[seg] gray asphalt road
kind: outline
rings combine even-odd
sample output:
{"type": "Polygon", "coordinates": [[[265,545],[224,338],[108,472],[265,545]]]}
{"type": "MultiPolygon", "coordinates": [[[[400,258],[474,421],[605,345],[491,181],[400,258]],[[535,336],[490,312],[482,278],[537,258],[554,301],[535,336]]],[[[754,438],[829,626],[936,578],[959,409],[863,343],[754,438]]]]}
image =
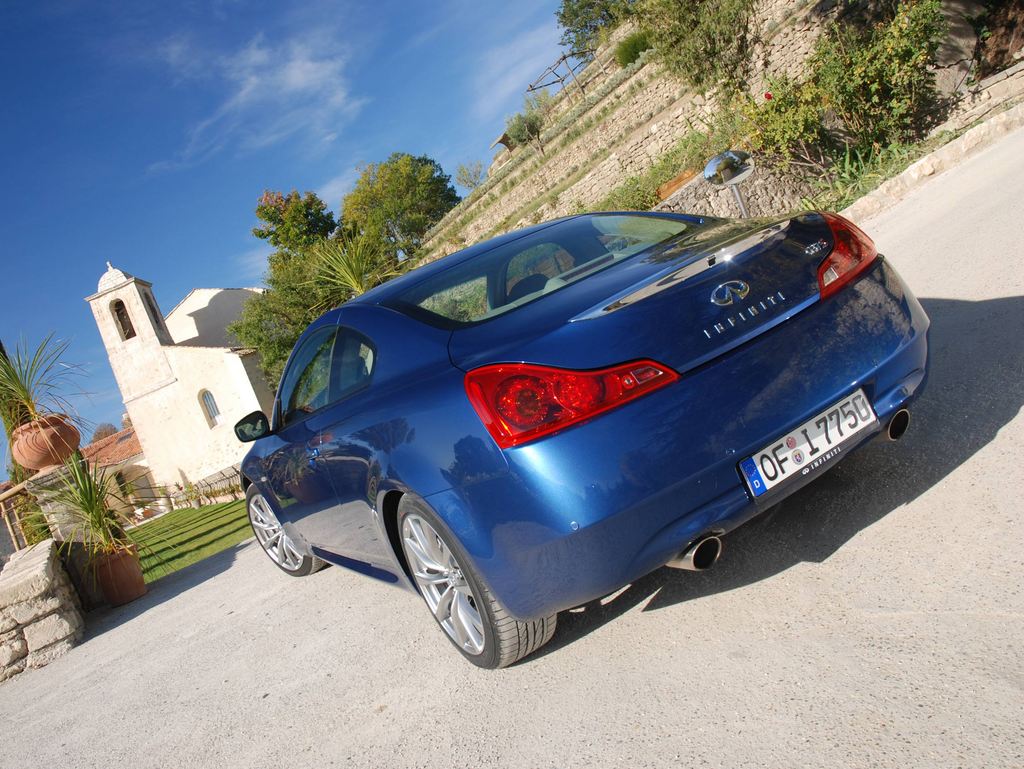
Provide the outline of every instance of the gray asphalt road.
{"type": "Polygon", "coordinates": [[[728,538],[720,565],[705,575],[658,571],[603,603],[561,616],[558,634],[545,653],[509,670],[484,673],[463,662],[433,625],[416,598],[334,568],[302,581],[280,575],[251,543],[161,582],[147,598],[93,621],[89,640],[57,663],[0,685],[0,766],[5,767],[602,767],[1024,767],[1024,629],[1022,492],[1024,369],[1024,132],[1018,132],[963,166],[931,182],[893,210],[863,224],[917,292],[934,321],[932,381],[904,441],[851,456],[829,475],[728,538]]]}

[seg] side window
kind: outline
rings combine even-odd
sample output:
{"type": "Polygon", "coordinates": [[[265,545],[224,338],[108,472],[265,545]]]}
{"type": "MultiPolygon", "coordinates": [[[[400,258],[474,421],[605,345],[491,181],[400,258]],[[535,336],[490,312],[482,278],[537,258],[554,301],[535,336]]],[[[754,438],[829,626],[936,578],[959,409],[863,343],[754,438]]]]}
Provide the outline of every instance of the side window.
{"type": "Polygon", "coordinates": [[[337,329],[333,327],[317,330],[296,353],[292,360],[281,387],[280,402],[282,424],[287,425],[300,419],[305,415],[313,412],[329,403],[330,389],[331,360],[337,329]]]}
{"type": "Polygon", "coordinates": [[[484,274],[469,281],[441,291],[424,299],[419,305],[425,309],[436,314],[456,320],[465,321],[486,316],[490,308],[488,303],[487,290],[487,279],[484,274]]]}
{"type": "Polygon", "coordinates": [[[331,394],[330,400],[333,402],[349,396],[369,384],[374,369],[376,354],[372,343],[363,335],[350,329],[342,328],[338,334],[334,352],[331,394]]]}

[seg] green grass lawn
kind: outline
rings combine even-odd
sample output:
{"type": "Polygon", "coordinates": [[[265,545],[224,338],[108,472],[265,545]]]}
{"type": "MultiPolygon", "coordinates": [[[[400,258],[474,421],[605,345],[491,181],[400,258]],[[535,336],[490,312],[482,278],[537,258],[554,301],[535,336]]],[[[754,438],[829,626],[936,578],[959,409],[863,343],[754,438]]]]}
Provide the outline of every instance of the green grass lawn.
{"type": "Polygon", "coordinates": [[[243,500],[205,506],[197,509],[189,508],[178,509],[132,530],[133,538],[139,542],[141,563],[146,582],[150,582],[234,546],[252,535],[243,500]]]}

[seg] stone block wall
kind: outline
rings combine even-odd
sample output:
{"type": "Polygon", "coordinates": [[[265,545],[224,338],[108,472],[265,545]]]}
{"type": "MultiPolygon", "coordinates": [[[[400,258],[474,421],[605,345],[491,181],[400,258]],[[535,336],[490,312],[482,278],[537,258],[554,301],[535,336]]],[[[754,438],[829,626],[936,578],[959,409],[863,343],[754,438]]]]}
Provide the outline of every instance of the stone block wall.
{"type": "Polygon", "coordinates": [[[979,121],[985,120],[997,113],[1024,100],[1024,60],[966,89],[961,93],[960,98],[945,123],[933,129],[932,133],[936,134],[945,131],[961,131],[979,121]]]}
{"type": "Polygon", "coordinates": [[[16,553],[0,572],[0,682],[28,668],[42,667],[70,650],[82,636],[84,624],[76,595],[58,557],[56,543],[51,539],[16,553]]]}
{"type": "MultiPolygon", "coordinates": [[[[594,162],[595,156],[607,151],[646,122],[676,102],[684,88],[681,83],[664,75],[659,64],[651,62],[643,66],[604,97],[575,118],[574,126],[592,120],[597,121],[580,135],[569,138],[567,132],[547,138],[544,156],[531,156],[467,205],[456,206],[424,242],[424,248],[439,256],[486,237],[494,231],[511,228],[520,220],[515,214],[522,208],[550,193],[594,162]],[[463,217],[470,218],[468,222],[461,224],[463,217]]],[[[570,199],[563,192],[562,199],[570,199]]]]}
{"type": "MultiPolygon", "coordinates": [[[[781,169],[757,167],[752,176],[740,185],[751,217],[779,216],[808,208],[803,203],[803,198],[812,196],[813,190],[807,179],[781,169]]],[[[701,174],[694,178],[652,210],[722,217],[739,217],[740,213],[732,191],[725,187],[716,187],[705,181],[701,174]]]]}
{"type": "MultiPolygon", "coordinates": [[[[577,125],[592,123],[579,135],[549,136],[547,154],[526,160],[483,194],[455,208],[429,235],[423,246],[427,259],[437,258],[490,235],[593,206],[628,177],[643,173],[689,131],[700,128],[714,111],[713,99],[692,92],[684,83],[666,74],[651,56],[631,76],[573,121],[577,125]]],[[[752,94],[763,90],[766,73],[798,74],[820,35],[838,11],[839,5],[828,0],[759,0],[757,16],[760,42],[753,56],[756,73],[750,84],[752,94]]],[[[605,50],[598,57],[611,55],[605,50]]]]}

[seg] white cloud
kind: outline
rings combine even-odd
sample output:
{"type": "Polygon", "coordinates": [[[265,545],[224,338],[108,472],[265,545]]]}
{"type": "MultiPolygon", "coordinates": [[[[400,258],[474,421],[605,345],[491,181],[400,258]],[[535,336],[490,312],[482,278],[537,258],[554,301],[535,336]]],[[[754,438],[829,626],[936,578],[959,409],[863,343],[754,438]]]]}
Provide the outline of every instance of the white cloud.
{"type": "Polygon", "coordinates": [[[340,206],[342,198],[354,187],[358,174],[357,169],[350,169],[326,181],[315,190],[317,194],[336,215],[340,215],[340,206]]]}
{"type": "Polygon", "coordinates": [[[244,284],[261,281],[267,268],[267,260],[269,256],[273,252],[273,248],[263,242],[261,244],[246,251],[238,254],[232,260],[236,266],[239,284],[244,284]]]}
{"type": "Polygon", "coordinates": [[[224,93],[222,100],[212,112],[188,128],[184,146],[175,158],[152,164],[151,170],[165,170],[195,165],[228,148],[244,152],[265,148],[298,136],[306,143],[330,143],[337,137],[339,129],[356,115],[364,102],[352,94],[344,73],[346,61],[336,37],[324,34],[298,35],[276,44],[268,41],[261,33],[241,48],[227,55],[209,56],[183,36],[168,38],[157,52],[178,82],[203,80],[208,88],[210,81],[224,93]]]}
{"type": "Polygon", "coordinates": [[[556,24],[549,22],[526,31],[486,52],[481,59],[474,84],[475,98],[473,113],[480,122],[495,120],[503,113],[520,108],[526,87],[560,56],[559,41],[560,32],[556,24]]]}

